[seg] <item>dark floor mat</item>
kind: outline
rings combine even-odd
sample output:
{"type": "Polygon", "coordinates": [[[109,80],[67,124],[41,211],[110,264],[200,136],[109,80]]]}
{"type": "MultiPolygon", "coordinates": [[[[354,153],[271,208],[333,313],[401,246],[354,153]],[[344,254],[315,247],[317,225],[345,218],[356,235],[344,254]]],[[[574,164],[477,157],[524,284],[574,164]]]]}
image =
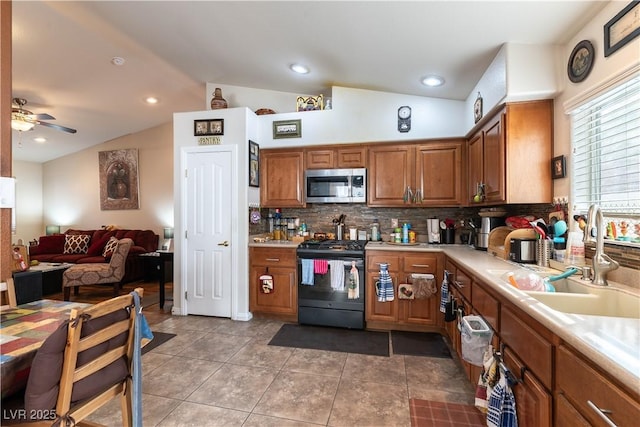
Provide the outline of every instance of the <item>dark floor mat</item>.
{"type": "Polygon", "coordinates": [[[141,354],[144,354],[161,345],[165,343],[171,339],[176,336],[176,334],[160,332],[153,331],[154,338],[147,344],[142,348],[141,354]]]}
{"type": "Polygon", "coordinates": [[[451,358],[451,353],[441,334],[435,333],[429,333],[398,331],[391,331],[392,350],[394,355],[407,355],[433,357],[447,358],[451,358]]]}
{"type": "Polygon", "coordinates": [[[387,332],[380,332],[313,326],[284,324],[269,343],[270,345],[323,350],[389,357],[389,336],[387,332]]]}

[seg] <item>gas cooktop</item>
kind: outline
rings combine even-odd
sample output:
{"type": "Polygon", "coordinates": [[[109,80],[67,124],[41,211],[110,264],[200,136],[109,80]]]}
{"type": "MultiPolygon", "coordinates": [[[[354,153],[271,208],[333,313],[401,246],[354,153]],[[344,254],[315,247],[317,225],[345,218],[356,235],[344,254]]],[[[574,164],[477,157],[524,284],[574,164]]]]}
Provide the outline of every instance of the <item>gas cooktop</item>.
{"type": "Polygon", "coordinates": [[[338,254],[336,253],[350,254],[363,255],[367,241],[349,240],[307,240],[298,245],[298,249],[297,250],[298,254],[303,253],[311,253],[315,254],[320,253],[331,253],[338,254]]]}

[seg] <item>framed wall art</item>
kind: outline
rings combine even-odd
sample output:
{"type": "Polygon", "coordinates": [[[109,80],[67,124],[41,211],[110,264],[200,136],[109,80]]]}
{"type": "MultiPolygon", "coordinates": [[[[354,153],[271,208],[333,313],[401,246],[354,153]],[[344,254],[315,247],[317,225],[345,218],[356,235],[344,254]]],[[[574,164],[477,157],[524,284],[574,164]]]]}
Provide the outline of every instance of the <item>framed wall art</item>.
{"type": "Polygon", "coordinates": [[[290,138],[299,138],[302,136],[301,127],[301,119],[294,120],[273,121],[273,139],[290,138]]]}
{"type": "Polygon", "coordinates": [[[224,135],[224,119],[210,119],[208,120],[194,120],[194,136],[209,136],[224,135]]]}
{"type": "Polygon", "coordinates": [[[305,97],[301,96],[297,97],[296,108],[297,112],[305,111],[324,110],[323,95],[318,96],[311,96],[305,97]]]}
{"type": "Polygon", "coordinates": [[[620,12],[617,15],[604,25],[604,56],[607,57],[625,45],[640,34],[640,2],[633,1],[620,12]]]}
{"type": "Polygon", "coordinates": [[[564,155],[553,157],[551,166],[552,168],[552,178],[555,179],[564,178],[566,170],[566,160],[564,155]]]}
{"type": "Polygon", "coordinates": [[[259,167],[259,145],[255,142],[249,140],[249,186],[254,187],[259,187],[259,174],[260,176],[259,167]]]}
{"type": "Polygon", "coordinates": [[[101,210],[118,210],[139,209],[139,203],[138,156],[138,149],[124,149],[120,150],[106,151],[99,152],[99,171],[100,193],[100,204],[101,210]]]}
{"type": "Polygon", "coordinates": [[[567,67],[568,76],[571,82],[577,83],[583,81],[589,74],[593,66],[595,58],[594,48],[591,42],[587,40],[583,40],[577,44],[570,55],[567,67]]]}

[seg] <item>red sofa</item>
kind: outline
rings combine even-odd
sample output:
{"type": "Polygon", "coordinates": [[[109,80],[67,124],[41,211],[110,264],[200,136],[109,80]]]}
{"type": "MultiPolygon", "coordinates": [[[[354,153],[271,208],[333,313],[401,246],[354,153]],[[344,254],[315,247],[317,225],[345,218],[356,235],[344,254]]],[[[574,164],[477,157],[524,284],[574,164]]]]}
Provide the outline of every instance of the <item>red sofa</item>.
{"type": "Polygon", "coordinates": [[[41,236],[37,245],[29,246],[29,254],[30,260],[36,260],[44,262],[67,263],[104,263],[109,262],[110,255],[103,257],[103,249],[111,237],[118,239],[131,238],[134,242],[129,252],[125,269],[125,275],[121,283],[126,283],[143,279],[145,260],[137,255],[144,253],[153,252],[158,249],[159,236],[150,230],[81,230],[69,229],[63,234],[41,236]],[[83,253],[64,253],[66,235],[90,235],[87,251],[83,253]]]}

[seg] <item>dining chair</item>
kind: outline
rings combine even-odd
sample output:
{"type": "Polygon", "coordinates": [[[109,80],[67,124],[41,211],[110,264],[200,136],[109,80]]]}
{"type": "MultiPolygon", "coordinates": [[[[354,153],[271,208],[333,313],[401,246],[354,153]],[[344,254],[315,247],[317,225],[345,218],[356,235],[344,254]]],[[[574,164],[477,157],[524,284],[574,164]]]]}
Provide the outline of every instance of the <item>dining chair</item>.
{"type": "MultiPolygon", "coordinates": [[[[39,414],[46,418],[21,425],[38,426],[51,425],[57,421],[59,426],[74,425],[100,425],[84,419],[116,397],[120,399],[123,426],[132,426],[132,384],[136,311],[133,294],[125,294],[86,308],[76,308],[71,311],[70,319],[48,338],[35,355],[25,393],[25,413],[30,414],[39,414]]],[[[136,292],[142,297],[143,288],[135,288],[136,292]]]]}
{"type": "Polygon", "coordinates": [[[2,308],[12,308],[17,306],[17,302],[15,289],[14,278],[9,278],[5,281],[0,283],[0,291],[2,294],[2,299],[3,303],[2,308]]]}
{"type": "Polygon", "coordinates": [[[133,244],[133,240],[129,238],[124,238],[119,240],[117,245],[111,256],[109,263],[87,263],[74,265],[65,270],[63,274],[63,284],[64,300],[69,302],[71,288],[74,287],[74,295],[77,295],[79,286],[92,285],[112,284],[114,297],[118,295],[121,287],[121,282],[125,274],[125,270],[126,260],[130,249],[133,244]]]}

